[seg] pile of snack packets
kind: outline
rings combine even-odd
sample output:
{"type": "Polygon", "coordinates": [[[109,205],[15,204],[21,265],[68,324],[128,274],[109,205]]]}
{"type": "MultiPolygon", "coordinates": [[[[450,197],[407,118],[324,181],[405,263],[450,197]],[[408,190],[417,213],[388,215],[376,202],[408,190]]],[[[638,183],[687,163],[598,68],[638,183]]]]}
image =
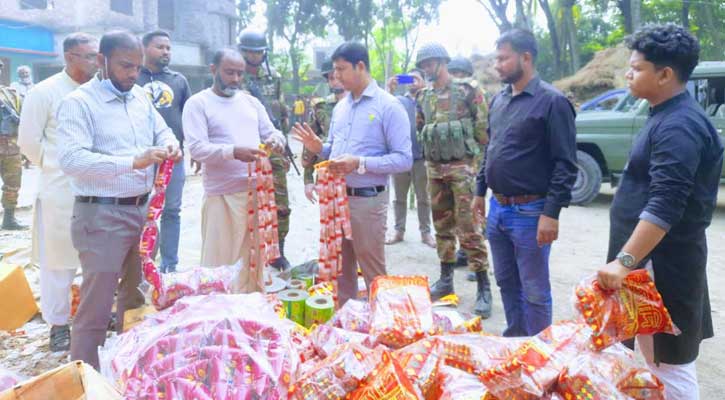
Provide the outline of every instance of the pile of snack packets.
{"type": "Polygon", "coordinates": [[[677,333],[668,313],[647,272],[632,273],[622,289],[615,292],[602,291],[593,278],[584,279],[575,289],[575,305],[580,314],[575,320],[558,322],[533,337],[509,338],[484,333],[480,318],[465,318],[453,308],[432,303],[426,276],[380,276],[372,282],[369,301],[350,300],[325,324],[306,329],[283,317],[284,311],[275,295],[251,294],[215,294],[182,298],[169,308],[151,316],[125,334],[110,339],[100,353],[103,374],[114,381],[127,399],[293,399],[297,400],[346,399],[664,399],[663,385],[630,350],[617,342],[637,334],[660,332],[677,333]]]}

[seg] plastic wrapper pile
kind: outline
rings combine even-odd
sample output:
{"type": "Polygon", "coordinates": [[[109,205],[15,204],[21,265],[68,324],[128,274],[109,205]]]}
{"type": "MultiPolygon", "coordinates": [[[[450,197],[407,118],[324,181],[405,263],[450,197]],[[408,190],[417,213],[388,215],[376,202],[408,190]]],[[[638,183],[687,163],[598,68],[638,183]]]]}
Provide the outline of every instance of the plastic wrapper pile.
{"type": "Polygon", "coordinates": [[[299,361],[298,354],[292,339],[293,323],[279,317],[273,305],[263,294],[193,296],[179,300],[174,306],[149,318],[128,332],[109,341],[100,353],[103,374],[115,381],[126,399],[251,399],[255,398],[284,399],[299,361]],[[246,317],[244,310],[254,310],[254,316],[246,317]]]}
{"type": "Polygon", "coordinates": [[[154,185],[155,190],[148,207],[147,220],[143,228],[139,247],[145,279],[153,286],[152,301],[155,307],[160,310],[169,307],[176,301],[184,296],[208,294],[216,292],[225,293],[231,292],[234,281],[238,275],[241,268],[240,264],[215,268],[197,268],[183,272],[163,274],[160,273],[152,257],[159,235],[159,231],[156,223],[162,213],[165,200],[165,192],[170,180],[173,167],[173,161],[167,160],[160,165],[154,185]]]}
{"type": "Polygon", "coordinates": [[[327,323],[307,329],[284,318],[274,294],[192,296],[177,301],[172,307],[151,316],[127,333],[109,340],[100,355],[104,375],[109,376],[129,399],[283,399],[307,400],[360,399],[372,400],[395,399],[482,399],[486,400],[521,399],[616,399],[663,400],[663,385],[630,350],[619,344],[601,350],[591,347],[593,330],[581,321],[558,321],[534,337],[510,338],[483,333],[480,320],[466,318],[448,307],[432,307],[426,278],[387,276],[374,279],[370,301],[349,300],[327,323]]]}
{"type": "Polygon", "coordinates": [[[25,380],[26,378],[14,372],[1,367],[0,368],[0,392],[4,391],[11,388],[17,384],[25,380]]]}
{"type": "Polygon", "coordinates": [[[674,325],[669,313],[648,272],[644,268],[629,273],[624,280],[621,289],[615,291],[602,289],[595,276],[591,276],[581,281],[575,288],[575,306],[580,315],[580,320],[592,329],[591,344],[594,349],[601,350],[615,343],[632,338],[639,334],[644,335],[658,333],[666,333],[676,335],[680,333],[679,329],[674,325]]]}
{"type": "Polygon", "coordinates": [[[342,239],[352,240],[352,231],[350,217],[349,203],[346,191],[346,184],[344,176],[332,173],[329,169],[328,162],[322,162],[315,165],[315,170],[317,175],[316,190],[319,197],[320,221],[320,230],[319,263],[317,281],[332,282],[333,286],[333,299],[337,302],[337,277],[342,267],[342,239]]]}

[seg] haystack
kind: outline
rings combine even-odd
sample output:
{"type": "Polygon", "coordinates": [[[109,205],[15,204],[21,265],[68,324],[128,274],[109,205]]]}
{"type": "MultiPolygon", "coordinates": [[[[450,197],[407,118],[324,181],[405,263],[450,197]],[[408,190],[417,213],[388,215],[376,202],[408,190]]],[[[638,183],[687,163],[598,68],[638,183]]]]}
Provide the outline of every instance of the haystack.
{"type": "Polygon", "coordinates": [[[631,52],[623,44],[619,46],[602,50],[596,53],[593,59],[573,75],[554,82],[553,84],[563,92],[568,95],[573,95],[576,102],[582,102],[590,99],[608,90],[626,87],[626,82],[624,76],[628,68],[628,62],[631,52]]]}

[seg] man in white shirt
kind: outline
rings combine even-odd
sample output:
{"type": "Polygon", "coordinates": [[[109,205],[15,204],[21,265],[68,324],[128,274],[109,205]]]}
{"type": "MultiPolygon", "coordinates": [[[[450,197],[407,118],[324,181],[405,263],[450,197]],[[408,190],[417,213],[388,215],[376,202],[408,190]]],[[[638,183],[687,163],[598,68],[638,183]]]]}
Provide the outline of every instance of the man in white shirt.
{"type": "Polygon", "coordinates": [[[264,286],[262,276],[263,268],[257,268],[254,275],[249,274],[249,254],[251,239],[248,234],[247,206],[249,201],[248,190],[248,164],[264,153],[259,150],[259,144],[264,143],[281,153],[285,142],[284,136],[273,125],[263,105],[254,97],[239,90],[245,69],[245,61],[238,52],[228,49],[216,51],[210,68],[214,79],[213,86],[194,95],[188,100],[183,110],[182,123],[187,148],[192,158],[202,163],[203,184],[205,191],[202,213],[202,243],[201,266],[212,267],[233,264],[241,258],[244,266],[240,279],[241,292],[263,291],[264,286]]]}
{"type": "Polygon", "coordinates": [[[79,265],[78,254],[73,248],[68,223],[71,219],[74,199],[69,180],[60,169],[57,156],[56,113],[62,99],[82,84],[90,80],[97,71],[96,60],[98,49],[98,39],[84,33],[75,33],[66,37],[63,43],[65,69],[38,84],[26,97],[20,119],[18,143],[22,153],[34,164],[40,167],[41,171],[34,211],[33,238],[33,260],[40,265],[41,309],[44,320],[51,326],[50,337],[50,351],[64,351],[70,348],[70,288],[79,265]]]}
{"type": "Polygon", "coordinates": [[[155,174],[154,165],[168,159],[176,161],[181,157],[178,142],[141,87],[135,85],[143,59],[142,47],[139,39],[124,30],[105,33],[100,41],[98,59],[99,74],[64,98],[57,112],[58,159],[62,171],[70,177],[75,200],[71,224],[71,238],[79,257],[83,273],[79,308],[73,321],[71,341],[71,359],[84,361],[98,369],[98,347],[104,344],[114,298],[117,290],[117,331],[122,333],[124,311],[144,305],[144,297],[138,287],[142,279],[141,262],[138,245],[147,210],[148,199],[153,187],[155,174]]]}
{"type": "Polygon", "coordinates": [[[26,65],[21,65],[16,70],[18,77],[18,81],[10,83],[12,84],[9,86],[22,96],[26,96],[29,92],[34,86],[32,78],[31,68],[26,65]]]}

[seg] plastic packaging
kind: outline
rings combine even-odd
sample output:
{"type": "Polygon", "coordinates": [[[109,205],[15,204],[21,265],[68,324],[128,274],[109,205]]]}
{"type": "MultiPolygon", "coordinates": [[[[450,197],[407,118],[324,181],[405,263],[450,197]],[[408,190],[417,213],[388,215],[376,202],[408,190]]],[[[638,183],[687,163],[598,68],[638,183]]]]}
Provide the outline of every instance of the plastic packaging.
{"type": "Polygon", "coordinates": [[[442,366],[439,373],[436,384],[437,386],[437,392],[431,397],[440,400],[493,400],[494,398],[488,391],[487,387],[483,384],[477,376],[455,368],[447,366],[442,366]]]}
{"type": "Polygon", "coordinates": [[[339,347],[330,355],[310,368],[290,389],[289,394],[290,399],[298,400],[341,399],[359,387],[361,384],[382,360],[383,349],[370,349],[359,344],[348,343],[339,347]]]}
{"type": "Polygon", "coordinates": [[[295,324],[279,318],[273,306],[263,294],[194,296],[181,299],[170,308],[152,316],[128,332],[110,340],[99,353],[103,373],[117,384],[127,399],[166,399],[187,398],[224,400],[255,398],[278,399],[286,398],[289,385],[300,361],[291,337],[290,327],[295,324]]]}
{"type": "Polygon", "coordinates": [[[662,298],[646,270],[642,269],[629,273],[624,280],[621,289],[614,291],[602,289],[595,275],[590,276],[581,281],[575,288],[575,306],[580,315],[580,320],[591,328],[593,332],[591,346],[597,350],[601,350],[615,343],[632,338],[639,334],[669,333],[675,335],[680,333],[679,329],[674,325],[667,309],[663,303],[662,298]]]}
{"type": "Polygon", "coordinates": [[[400,400],[418,400],[420,397],[413,385],[398,363],[389,352],[384,351],[382,355],[382,361],[375,368],[362,385],[351,393],[347,398],[351,400],[387,400],[391,399],[400,400]]]}
{"type": "Polygon", "coordinates": [[[537,335],[528,339],[505,361],[485,371],[481,376],[482,380],[495,396],[502,399],[537,399],[553,389],[559,375],[570,361],[586,350],[592,332],[584,325],[571,321],[562,321],[554,324],[537,335]]]}
{"type": "Polygon", "coordinates": [[[0,367],[0,392],[4,391],[11,388],[17,384],[26,380],[27,379],[19,374],[4,368],[0,367]]]}
{"type": "Polygon", "coordinates": [[[427,276],[378,276],[373,281],[371,288],[371,335],[377,337],[380,342],[395,349],[403,347],[427,336],[433,331],[433,322],[432,309],[427,276]]]}
{"type": "Polygon", "coordinates": [[[325,282],[332,282],[334,294],[333,299],[337,302],[337,276],[341,273],[342,263],[342,239],[352,240],[352,234],[349,205],[346,189],[346,185],[344,176],[331,173],[328,167],[328,162],[322,162],[314,166],[317,175],[316,188],[319,197],[320,219],[320,249],[318,261],[318,281],[325,282]]]}
{"type": "Polygon", "coordinates": [[[609,400],[664,400],[664,387],[657,377],[652,374],[646,366],[637,360],[634,353],[623,345],[618,343],[600,352],[586,351],[568,363],[567,367],[559,376],[556,392],[567,399],[609,400]]]}
{"type": "Polygon", "coordinates": [[[363,333],[370,333],[371,308],[369,303],[365,301],[355,300],[351,299],[346,302],[334,315],[330,322],[334,326],[345,330],[363,333]]]}
{"type": "Polygon", "coordinates": [[[208,294],[216,292],[221,293],[230,293],[241,269],[241,262],[234,265],[215,268],[196,268],[188,271],[164,274],[159,273],[152,256],[158,238],[159,232],[156,223],[162,212],[165,200],[165,192],[171,177],[173,169],[173,161],[165,160],[159,167],[155,183],[155,192],[149,203],[146,222],[143,228],[139,245],[139,251],[142,261],[142,267],[145,278],[153,287],[152,302],[156,308],[160,310],[169,307],[176,301],[184,296],[208,294]]]}
{"type": "Polygon", "coordinates": [[[275,201],[275,192],[272,168],[269,156],[270,152],[265,145],[260,145],[260,150],[267,150],[267,156],[260,156],[254,163],[248,163],[248,181],[256,183],[249,185],[249,197],[247,213],[249,218],[248,229],[249,234],[252,239],[252,246],[250,246],[249,266],[250,274],[255,275],[256,268],[264,268],[271,261],[280,257],[278,230],[277,207],[275,201]]]}
{"type": "Polygon", "coordinates": [[[316,325],[310,334],[310,339],[312,342],[317,355],[323,358],[331,354],[340,346],[346,343],[356,343],[371,348],[375,347],[376,343],[374,338],[367,334],[349,331],[328,325],[316,325]]]}

